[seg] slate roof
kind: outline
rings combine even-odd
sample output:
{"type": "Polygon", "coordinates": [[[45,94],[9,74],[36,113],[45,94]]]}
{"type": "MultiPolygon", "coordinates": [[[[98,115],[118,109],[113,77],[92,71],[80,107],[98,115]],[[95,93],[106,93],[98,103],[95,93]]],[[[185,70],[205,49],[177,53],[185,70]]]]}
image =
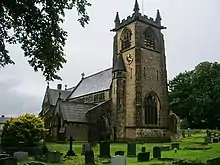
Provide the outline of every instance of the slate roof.
{"type": "Polygon", "coordinates": [[[71,99],[86,95],[110,89],[110,87],[112,80],[112,68],[108,68],[110,69],[107,69],[89,76],[82,79],[76,87],[72,92],[68,99],[71,99]]]}
{"type": "Polygon", "coordinates": [[[64,101],[60,102],[59,107],[62,114],[60,115],[62,116],[64,121],[71,122],[80,122],[85,123],[83,122],[88,122],[87,117],[86,119],[86,114],[91,108],[95,106],[95,104],[84,104],[80,103],[66,102],[62,102],[64,101]]]}
{"type": "Polygon", "coordinates": [[[50,102],[50,104],[55,106],[58,98],[59,97],[59,93],[61,93],[61,98],[66,99],[71,93],[71,91],[66,90],[62,90],[52,89],[48,88],[48,92],[47,90],[48,94],[48,95],[50,102]]]}

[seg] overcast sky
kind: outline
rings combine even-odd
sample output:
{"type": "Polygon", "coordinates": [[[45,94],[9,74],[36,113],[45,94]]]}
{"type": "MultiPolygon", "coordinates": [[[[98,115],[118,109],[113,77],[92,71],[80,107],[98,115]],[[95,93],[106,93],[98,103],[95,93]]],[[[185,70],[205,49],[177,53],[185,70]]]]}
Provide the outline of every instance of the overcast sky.
{"type": "MultiPolygon", "coordinates": [[[[140,8],[143,9],[145,15],[155,18],[156,10],[160,9],[163,25],[167,27],[163,32],[165,37],[168,77],[169,79],[181,72],[192,69],[200,62],[205,61],[215,61],[219,62],[220,58],[220,51],[219,47],[220,39],[220,21],[219,23],[220,12],[219,8],[220,4],[220,0],[144,0],[143,5],[141,0],[139,0],[140,8]]],[[[60,73],[60,75],[63,79],[62,85],[66,84],[70,87],[78,83],[81,77],[82,72],[88,75],[107,68],[111,67],[112,61],[112,43],[114,33],[110,32],[114,25],[115,14],[118,10],[121,19],[125,18],[133,13],[134,0],[91,0],[92,6],[88,10],[91,20],[89,24],[83,29],[77,21],[77,15],[74,9],[66,13],[66,21],[62,26],[68,33],[68,37],[65,48],[66,58],[68,61],[60,73]]],[[[23,57],[23,53],[18,45],[8,47],[11,56],[16,63],[14,66],[8,66],[0,70],[0,115],[3,114],[6,116],[16,116],[25,113],[39,113],[41,109],[41,105],[46,87],[46,83],[44,77],[39,73],[34,72],[27,62],[27,59],[23,57]]],[[[51,87],[56,88],[58,81],[50,84],[51,87]]]]}

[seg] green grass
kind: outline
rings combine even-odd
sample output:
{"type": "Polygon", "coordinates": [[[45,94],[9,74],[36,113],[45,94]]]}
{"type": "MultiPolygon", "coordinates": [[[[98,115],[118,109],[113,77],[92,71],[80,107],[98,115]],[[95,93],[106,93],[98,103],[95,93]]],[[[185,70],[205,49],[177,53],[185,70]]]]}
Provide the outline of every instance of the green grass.
{"type": "MultiPolygon", "coordinates": [[[[220,152],[220,143],[215,143],[217,144],[209,144],[208,147],[212,147],[212,149],[206,150],[178,150],[177,154],[173,152],[175,151],[166,151],[162,152],[162,157],[165,158],[174,158],[188,160],[194,160],[206,162],[209,158],[210,159],[218,157],[220,152]]],[[[183,139],[179,142],[181,148],[190,147],[194,147],[201,146],[204,141],[203,136],[204,138],[205,134],[197,133],[193,135],[191,136],[193,137],[188,137],[183,139]]],[[[81,156],[82,147],[82,143],[77,143],[73,146],[74,150],[78,156],[76,157],[70,158],[70,160],[65,160],[65,165],[82,165],[84,162],[84,156],[81,156]]],[[[47,145],[50,151],[57,151],[61,152],[65,155],[68,150],[69,145],[67,144],[48,143],[47,145]]],[[[146,150],[151,152],[151,159],[152,157],[152,153],[153,147],[158,146],[166,145],[170,145],[170,143],[148,143],[146,144],[137,144],[137,154],[140,150],[141,152],[141,147],[144,146],[146,147],[146,150]]],[[[151,161],[142,163],[138,163],[136,158],[128,158],[128,165],[143,165],[159,163],[166,163],[166,165],[172,164],[169,162],[151,161]]],[[[127,145],[125,144],[111,144],[111,155],[114,155],[115,151],[120,150],[127,151],[127,145]]],[[[105,160],[101,159],[96,158],[99,154],[99,147],[97,144],[97,146],[93,148],[95,154],[96,160],[97,163],[100,164],[105,160]]]]}

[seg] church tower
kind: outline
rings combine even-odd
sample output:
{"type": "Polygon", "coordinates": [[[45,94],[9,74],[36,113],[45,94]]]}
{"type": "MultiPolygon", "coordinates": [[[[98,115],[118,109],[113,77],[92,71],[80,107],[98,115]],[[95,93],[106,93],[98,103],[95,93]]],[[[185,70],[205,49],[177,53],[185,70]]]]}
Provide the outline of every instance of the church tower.
{"type": "Polygon", "coordinates": [[[157,10],[156,19],[149,18],[139,12],[139,6],[137,0],[135,2],[132,16],[129,16],[121,21],[117,12],[115,22],[115,26],[112,31],[116,33],[114,37],[113,50],[113,75],[111,96],[112,98],[112,125],[114,129],[114,138],[119,141],[143,139],[157,137],[165,137],[168,130],[169,120],[168,100],[167,79],[166,62],[164,42],[164,38],[161,31],[166,28],[161,25],[161,18],[159,10],[157,10]]]}

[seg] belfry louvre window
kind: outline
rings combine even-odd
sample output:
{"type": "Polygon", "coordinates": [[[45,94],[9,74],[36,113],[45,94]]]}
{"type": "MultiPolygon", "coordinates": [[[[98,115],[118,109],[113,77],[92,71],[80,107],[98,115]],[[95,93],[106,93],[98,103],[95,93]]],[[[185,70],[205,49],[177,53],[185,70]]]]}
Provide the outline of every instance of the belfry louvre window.
{"type": "Polygon", "coordinates": [[[127,28],[126,27],[122,33],[121,40],[121,44],[122,48],[121,49],[123,50],[129,48],[131,45],[131,37],[132,33],[131,35],[131,30],[127,28]]]}
{"type": "Polygon", "coordinates": [[[153,27],[149,27],[145,30],[144,35],[144,45],[149,49],[151,49],[155,50],[156,46],[155,32],[154,31],[152,28],[153,27]]]}

